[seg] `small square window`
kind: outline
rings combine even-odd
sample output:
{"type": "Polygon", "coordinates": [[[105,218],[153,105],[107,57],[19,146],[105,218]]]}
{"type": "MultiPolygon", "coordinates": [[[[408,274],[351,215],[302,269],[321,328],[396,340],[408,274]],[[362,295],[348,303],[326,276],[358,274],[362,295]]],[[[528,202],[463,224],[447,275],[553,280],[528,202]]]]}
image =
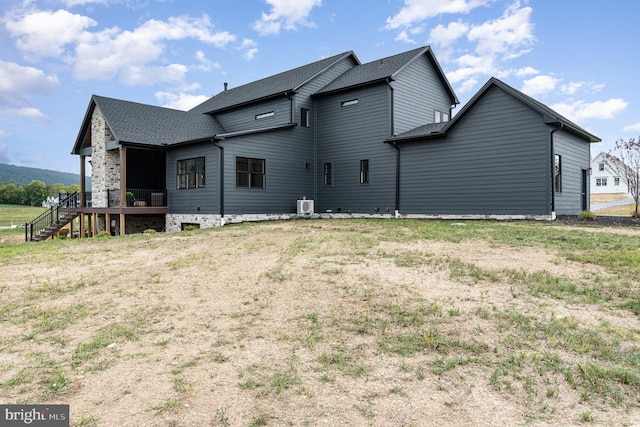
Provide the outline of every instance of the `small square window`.
{"type": "Polygon", "coordinates": [[[599,163],[598,166],[598,170],[600,171],[604,171],[605,169],[605,164],[603,163],[599,163]]]}

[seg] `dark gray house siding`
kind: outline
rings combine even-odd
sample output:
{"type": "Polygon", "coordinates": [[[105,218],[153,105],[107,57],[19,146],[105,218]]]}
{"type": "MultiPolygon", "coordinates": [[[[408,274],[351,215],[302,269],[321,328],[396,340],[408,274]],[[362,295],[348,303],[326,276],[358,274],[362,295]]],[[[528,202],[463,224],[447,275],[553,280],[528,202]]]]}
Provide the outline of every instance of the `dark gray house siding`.
{"type": "Polygon", "coordinates": [[[306,197],[311,198],[313,186],[313,149],[310,143],[304,143],[307,138],[303,134],[307,129],[296,128],[231,138],[219,143],[224,149],[224,194],[225,214],[251,214],[296,213],[296,200],[306,197]],[[265,188],[239,188],[236,184],[236,157],[259,159],[265,160],[265,188]]]}
{"type": "Polygon", "coordinates": [[[434,110],[451,114],[451,107],[455,102],[450,97],[437,74],[436,70],[426,55],[422,55],[406,66],[391,84],[394,89],[394,133],[399,134],[424,124],[433,122],[434,116],[434,110]]]}
{"type": "Polygon", "coordinates": [[[395,201],[395,149],[383,143],[384,139],[390,136],[391,122],[391,91],[385,82],[358,89],[348,90],[318,98],[316,103],[318,123],[330,123],[317,129],[317,185],[316,208],[320,213],[331,209],[333,212],[374,213],[377,208],[382,214],[388,209],[393,213],[395,201]],[[369,160],[369,183],[360,184],[360,160],[369,160]],[[324,185],[324,163],[332,163],[332,185],[328,186],[324,185]],[[358,104],[342,107],[341,102],[358,99],[358,104]]]}
{"type": "MultiPolygon", "coordinates": [[[[554,152],[561,156],[562,162],[561,178],[562,184],[561,192],[555,192],[555,207],[557,215],[578,215],[582,209],[582,198],[583,173],[589,169],[590,165],[590,144],[586,141],[564,131],[558,131],[553,134],[554,152]]],[[[589,197],[586,197],[587,206],[584,208],[589,209],[588,202],[589,197]]],[[[589,180],[585,179],[586,186],[589,186],[589,180]]]]}
{"type": "Polygon", "coordinates": [[[550,154],[549,129],[542,121],[541,115],[495,86],[489,90],[448,132],[446,136],[412,143],[400,144],[401,156],[400,211],[404,214],[497,215],[550,215],[550,154]]]}
{"type": "Polygon", "coordinates": [[[167,151],[167,194],[169,214],[219,214],[218,179],[218,149],[211,143],[200,143],[202,144],[174,148],[167,151]],[[177,161],[199,157],[205,157],[205,188],[178,189],[177,176],[177,161]]]}
{"type": "Polygon", "coordinates": [[[283,96],[280,97],[218,113],[214,115],[221,125],[225,128],[226,132],[234,132],[267,127],[282,124],[291,123],[291,100],[283,96]],[[273,116],[262,118],[255,118],[259,115],[273,111],[273,116]]]}

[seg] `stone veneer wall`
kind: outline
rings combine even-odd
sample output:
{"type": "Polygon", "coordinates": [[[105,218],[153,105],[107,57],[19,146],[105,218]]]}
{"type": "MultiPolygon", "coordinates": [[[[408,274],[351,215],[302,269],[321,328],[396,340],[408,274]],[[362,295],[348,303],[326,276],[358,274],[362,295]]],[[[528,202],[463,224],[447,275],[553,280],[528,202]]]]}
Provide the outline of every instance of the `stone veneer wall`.
{"type": "Polygon", "coordinates": [[[96,106],[93,113],[91,121],[91,136],[92,154],[91,158],[92,170],[91,182],[92,184],[92,207],[108,207],[108,190],[120,190],[120,161],[119,150],[106,151],[106,143],[113,140],[114,138],[99,108],[96,106]]]}
{"type": "Polygon", "coordinates": [[[220,215],[192,214],[166,214],[166,231],[169,232],[181,231],[181,224],[198,224],[200,228],[210,228],[235,223],[263,221],[288,220],[295,219],[303,216],[291,213],[285,214],[258,214],[236,215],[226,215],[222,219],[220,215]]]}

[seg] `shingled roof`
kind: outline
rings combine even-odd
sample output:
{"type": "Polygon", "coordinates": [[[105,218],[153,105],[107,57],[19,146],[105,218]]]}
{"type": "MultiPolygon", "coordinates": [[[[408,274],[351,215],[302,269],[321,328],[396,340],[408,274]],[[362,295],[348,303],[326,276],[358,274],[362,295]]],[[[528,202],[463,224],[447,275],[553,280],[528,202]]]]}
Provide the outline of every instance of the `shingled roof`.
{"type": "Polygon", "coordinates": [[[110,98],[94,95],[91,99],[81,130],[77,138],[72,154],[78,154],[91,121],[91,117],[96,105],[102,113],[117,143],[138,144],[150,146],[164,146],[209,138],[226,131],[214,117],[205,115],[110,98]]]}
{"type": "Polygon", "coordinates": [[[327,85],[315,93],[316,96],[328,94],[346,89],[370,84],[389,79],[393,80],[397,74],[413,61],[425,54],[436,70],[438,76],[447,90],[454,104],[459,103],[458,99],[453,90],[429,46],[427,46],[374,61],[354,67],[347,71],[327,85]]]}
{"type": "Polygon", "coordinates": [[[449,129],[456,125],[465,115],[488,91],[492,87],[498,87],[525,104],[542,115],[544,123],[555,126],[562,126],[563,129],[588,140],[590,142],[600,142],[601,139],[582,128],[544,104],[530,97],[496,78],[491,78],[458,113],[452,120],[446,123],[432,124],[421,126],[387,139],[385,142],[391,143],[416,140],[444,136],[449,129]]]}
{"type": "Polygon", "coordinates": [[[288,92],[293,92],[313,78],[344,58],[352,57],[355,64],[361,64],[353,52],[349,51],[287,71],[240,86],[223,91],[199,105],[189,111],[193,113],[212,113],[249,103],[284,94],[288,92]]]}

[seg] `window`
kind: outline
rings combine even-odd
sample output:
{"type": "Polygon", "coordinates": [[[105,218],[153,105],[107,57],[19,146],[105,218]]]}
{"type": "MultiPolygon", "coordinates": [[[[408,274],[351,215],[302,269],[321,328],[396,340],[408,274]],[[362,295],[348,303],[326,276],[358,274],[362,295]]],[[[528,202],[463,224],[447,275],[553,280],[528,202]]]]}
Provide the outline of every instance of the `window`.
{"type": "Polygon", "coordinates": [[[600,171],[604,171],[605,169],[605,164],[603,163],[599,163],[598,166],[598,170],[600,171]]]}
{"type": "Polygon", "coordinates": [[[276,114],[275,113],[274,111],[272,111],[268,112],[255,115],[255,119],[258,120],[267,118],[272,117],[276,114]]]}
{"type": "Polygon", "coordinates": [[[369,182],[369,165],[368,160],[361,160],[360,163],[360,184],[364,184],[369,182]]]}
{"type": "Polygon", "coordinates": [[[596,178],[596,186],[607,186],[607,178],[596,178]]]}
{"type": "Polygon", "coordinates": [[[177,163],[177,189],[187,189],[200,188],[205,186],[205,158],[202,157],[183,160],[179,160],[177,163]]]}
{"type": "Polygon", "coordinates": [[[614,177],[614,186],[619,186],[620,184],[620,178],[618,177],[614,177]]]}
{"type": "Polygon", "coordinates": [[[562,160],[561,156],[556,154],[554,157],[554,185],[555,191],[559,193],[562,192],[562,160]]]}
{"type": "Polygon", "coordinates": [[[305,108],[301,108],[300,117],[300,125],[303,127],[310,127],[310,118],[309,109],[305,108]]]}
{"type": "Polygon", "coordinates": [[[353,99],[341,102],[341,107],[345,107],[354,105],[358,104],[359,100],[356,98],[357,99],[353,99]]]}
{"type": "Polygon", "coordinates": [[[331,186],[332,184],[332,163],[324,163],[324,185],[327,186],[331,186]]]}
{"type": "Polygon", "coordinates": [[[256,159],[240,157],[236,157],[236,187],[243,188],[254,188],[265,189],[265,159],[256,159]]]}
{"type": "Polygon", "coordinates": [[[434,110],[434,123],[448,122],[450,117],[448,113],[442,112],[443,111],[434,110]]]}

